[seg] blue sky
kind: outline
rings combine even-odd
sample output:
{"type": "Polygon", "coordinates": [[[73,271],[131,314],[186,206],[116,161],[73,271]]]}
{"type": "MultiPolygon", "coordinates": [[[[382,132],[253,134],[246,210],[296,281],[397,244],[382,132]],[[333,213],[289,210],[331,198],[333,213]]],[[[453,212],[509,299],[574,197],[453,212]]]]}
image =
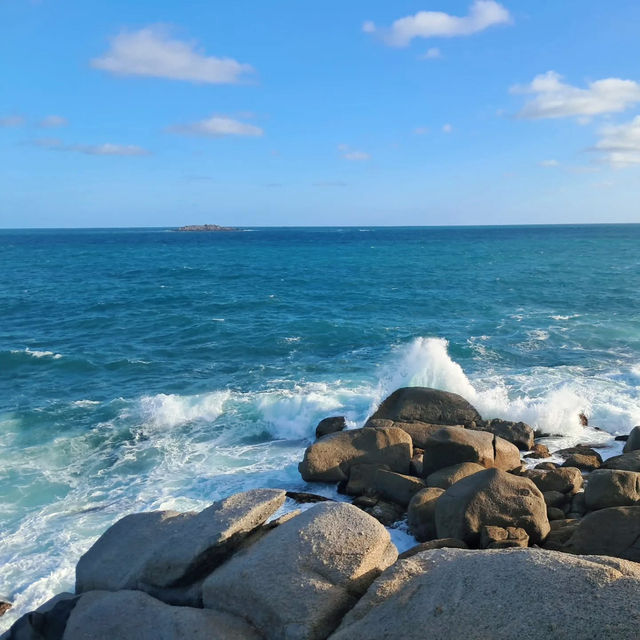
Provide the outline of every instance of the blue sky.
{"type": "Polygon", "coordinates": [[[539,0],[533,3],[510,0],[333,1],[211,2],[52,0],[0,0],[0,227],[164,226],[206,222],[235,225],[390,225],[640,222],[640,3],[635,0],[539,0]]]}

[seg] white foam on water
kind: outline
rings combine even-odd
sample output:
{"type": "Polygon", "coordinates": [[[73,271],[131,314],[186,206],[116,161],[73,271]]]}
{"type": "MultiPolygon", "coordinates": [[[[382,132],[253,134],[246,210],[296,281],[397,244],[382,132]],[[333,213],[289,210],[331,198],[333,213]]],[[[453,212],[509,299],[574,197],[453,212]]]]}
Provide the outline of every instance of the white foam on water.
{"type": "Polygon", "coordinates": [[[395,362],[385,367],[373,408],[394,389],[404,386],[426,386],[457,393],[473,404],[485,419],[497,417],[511,420],[524,421],[543,432],[574,438],[585,434],[578,416],[582,411],[590,417],[590,423],[599,426],[610,434],[625,433],[640,420],[640,407],[637,390],[622,381],[603,377],[586,377],[580,368],[560,367],[554,368],[536,367],[525,374],[501,375],[488,370],[470,378],[448,353],[448,343],[444,338],[420,337],[401,348],[395,362]]]}
{"type": "Polygon", "coordinates": [[[50,351],[32,350],[27,347],[23,350],[13,350],[10,352],[16,354],[20,353],[24,353],[32,357],[37,358],[46,358],[59,359],[63,357],[61,354],[50,351]]]}
{"type": "Polygon", "coordinates": [[[83,399],[76,401],[72,402],[72,405],[76,407],[83,408],[89,408],[100,404],[100,402],[98,401],[94,401],[87,399],[83,399]]]}
{"type": "Polygon", "coordinates": [[[183,396],[175,394],[159,394],[152,396],[145,396],[140,399],[138,409],[143,425],[161,429],[177,427],[186,423],[201,420],[214,421],[224,412],[224,405],[230,396],[230,391],[217,391],[211,393],[183,396]]]}

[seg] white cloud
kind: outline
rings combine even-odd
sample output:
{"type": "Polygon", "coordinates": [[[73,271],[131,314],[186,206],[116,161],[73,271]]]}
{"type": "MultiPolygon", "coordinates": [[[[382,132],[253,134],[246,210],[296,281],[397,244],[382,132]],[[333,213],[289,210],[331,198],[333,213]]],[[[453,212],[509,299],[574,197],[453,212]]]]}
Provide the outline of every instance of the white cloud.
{"type": "Polygon", "coordinates": [[[343,158],[350,161],[365,161],[370,159],[371,157],[369,153],[359,150],[352,149],[352,148],[345,144],[341,144],[337,146],[343,158]]]}
{"type": "Polygon", "coordinates": [[[420,56],[420,59],[427,60],[432,60],[441,58],[442,56],[440,49],[436,47],[432,47],[427,50],[424,54],[420,56]]]}
{"type": "Polygon", "coordinates": [[[443,125],[442,130],[445,133],[451,133],[453,130],[453,128],[451,124],[447,123],[443,125]]]}
{"type": "Polygon", "coordinates": [[[141,147],[134,145],[124,145],[109,143],[105,143],[96,145],[76,144],[65,144],[61,140],[53,138],[47,138],[33,141],[37,146],[48,149],[58,151],[68,151],[82,153],[89,155],[116,156],[136,156],[149,155],[149,151],[141,147]]]}
{"type": "Polygon", "coordinates": [[[225,116],[215,116],[193,123],[173,126],[169,130],[175,133],[190,135],[214,137],[239,136],[262,136],[264,132],[260,127],[225,116]]]}
{"type": "Polygon", "coordinates": [[[640,164],[640,116],[636,116],[633,120],[624,124],[607,126],[600,131],[601,137],[593,149],[602,153],[605,161],[609,163],[612,167],[619,168],[640,164]]]}
{"type": "Polygon", "coordinates": [[[512,93],[534,94],[534,96],[519,113],[519,117],[533,119],[550,118],[577,117],[581,123],[585,123],[593,116],[606,113],[621,112],[640,101],[640,84],[633,81],[616,78],[606,78],[589,83],[585,89],[579,88],[562,82],[562,76],[552,70],[535,77],[530,84],[523,86],[515,86],[510,89],[512,93]]]}
{"type": "Polygon", "coordinates": [[[39,126],[45,128],[54,128],[66,126],[68,123],[67,119],[61,116],[55,115],[49,115],[44,118],[39,122],[39,126]]]}
{"type": "Polygon", "coordinates": [[[440,11],[420,11],[414,15],[401,18],[397,20],[388,28],[378,29],[373,22],[368,21],[363,24],[363,31],[370,33],[379,32],[383,39],[388,45],[400,47],[409,45],[414,38],[449,37],[470,35],[481,31],[493,25],[511,23],[511,17],[509,11],[495,0],[474,0],[469,9],[468,15],[460,17],[451,15],[440,11]]]}
{"type": "Polygon", "coordinates": [[[421,127],[416,127],[412,132],[416,135],[425,135],[429,133],[429,131],[428,127],[420,126],[421,127]]]}
{"type": "Polygon", "coordinates": [[[559,162],[557,160],[553,159],[548,159],[539,162],[539,166],[546,167],[555,167],[559,166],[559,162]]]}
{"type": "Polygon", "coordinates": [[[25,124],[25,120],[23,116],[17,115],[10,116],[0,117],[0,127],[4,127],[8,128],[21,126],[25,124]]]}
{"type": "Polygon", "coordinates": [[[91,65],[95,68],[123,75],[136,75],[183,80],[196,83],[230,84],[239,82],[244,74],[253,71],[252,67],[230,58],[219,58],[206,55],[198,49],[195,42],[186,42],[171,38],[166,28],[155,25],[133,32],[123,32],[111,39],[111,48],[103,56],[92,60],[91,65]]]}

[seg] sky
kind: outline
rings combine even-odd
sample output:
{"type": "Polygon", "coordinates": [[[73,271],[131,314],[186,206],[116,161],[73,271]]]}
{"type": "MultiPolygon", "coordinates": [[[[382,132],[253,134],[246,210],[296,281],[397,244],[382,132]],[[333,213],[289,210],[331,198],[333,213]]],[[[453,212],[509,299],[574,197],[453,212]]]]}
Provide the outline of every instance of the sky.
{"type": "Polygon", "coordinates": [[[326,0],[319,2],[249,0],[170,2],[166,0],[0,0],[0,228],[173,226],[206,223],[243,226],[402,225],[455,225],[640,222],[640,3],[636,0],[517,0],[326,0]]]}

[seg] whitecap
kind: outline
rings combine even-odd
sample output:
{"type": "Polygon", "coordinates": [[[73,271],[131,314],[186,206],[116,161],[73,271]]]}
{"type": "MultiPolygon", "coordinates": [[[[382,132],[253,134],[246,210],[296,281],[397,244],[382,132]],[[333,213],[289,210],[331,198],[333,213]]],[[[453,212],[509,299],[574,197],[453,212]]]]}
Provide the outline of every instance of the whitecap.
{"type": "Polygon", "coordinates": [[[215,421],[224,411],[224,405],[230,396],[230,391],[217,391],[210,393],[183,396],[175,394],[159,394],[152,396],[144,396],[139,401],[138,408],[139,416],[145,426],[151,426],[155,428],[173,428],[192,421],[204,420],[210,422],[215,421]]]}
{"type": "Polygon", "coordinates": [[[27,347],[23,351],[17,350],[13,350],[10,352],[16,354],[20,353],[24,353],[32,357],[37,358],[44,358],[49,357],[53,359],[59,359],[63,357],[61,354],[50,351],[32,350],[27,347]]]}

